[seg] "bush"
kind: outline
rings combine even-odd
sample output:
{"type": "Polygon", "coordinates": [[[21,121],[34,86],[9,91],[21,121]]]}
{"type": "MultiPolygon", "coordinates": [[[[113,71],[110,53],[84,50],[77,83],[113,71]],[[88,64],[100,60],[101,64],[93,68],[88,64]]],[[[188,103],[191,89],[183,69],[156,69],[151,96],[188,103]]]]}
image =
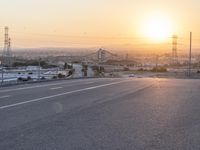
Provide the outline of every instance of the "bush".
{"type": "Polygon", "coordinates": [[[45,80],[46,79],[43,75],[41,78],[41,80],[45,80]]]}
{"type": "Polygon", "coordinates": [[[150,71],[155,72],[167,72],[167,68],[163,67],[155,67],[150,71]]]}
{"type": "Polygon", "coordinates": [[[17,81],[18,79],[18,81],[22,81],[22,77],[18,77],[17,81]]]}
{"type": "Polygon", "coordinates": [[[33,79],[29,76],[27,78],[28,81],[33,79]]]}
{"type": "Polygon", "coordinates": [[[57,76],[53,76],[52,79],[57,79],[57,76]]]}
{"type": "Polygon", "coordinates": [[[138,71],[146,71],[142,68],[139,68],[138,71]]]}
{"type": "Polygon", "coordinates": [[[73,74],[73,70],[70,70],[68,73],[68,77],[72,75],[73,74]]]}
{"type": "Polygon", "coordinates": [[[126,71],[130,71],[131,70],[127,67],[123,67],[125,68],[122,70],[126,71]]]}
{"type": "Polygon", "coordinates": [[[58,74],[58,78],[65,78],[65,75],[64,75],[60,73],[58,74]]]}

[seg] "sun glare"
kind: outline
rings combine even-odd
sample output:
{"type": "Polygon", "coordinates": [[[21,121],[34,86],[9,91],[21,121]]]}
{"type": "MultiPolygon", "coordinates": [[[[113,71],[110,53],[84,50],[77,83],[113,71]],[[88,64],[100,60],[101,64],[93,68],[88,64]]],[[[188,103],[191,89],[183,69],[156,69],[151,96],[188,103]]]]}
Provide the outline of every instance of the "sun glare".
{"type": "Polygon", "coordinates": [[[145,36],[149,38],[149,39],[157,42],[158,41],[162,41],[166,39],[170,36],[171,36],[172,32],[172,27],[171,22],[169,18],[161,14],[155,14],[151,15],[144,20],[142,27],[142,31],[144,35],[145,36]]]}

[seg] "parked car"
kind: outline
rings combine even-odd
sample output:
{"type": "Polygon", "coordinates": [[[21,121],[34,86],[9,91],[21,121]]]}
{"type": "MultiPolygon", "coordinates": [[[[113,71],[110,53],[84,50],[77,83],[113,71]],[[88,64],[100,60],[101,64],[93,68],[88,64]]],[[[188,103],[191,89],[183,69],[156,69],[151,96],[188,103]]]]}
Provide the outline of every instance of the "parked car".
{"type": "Polygon", "coordinates": [[[29,76],[25,77],[21,76],[20,78],[19,76],[17,80],[20,81],[29,81],[33,79],[29,76]]]}

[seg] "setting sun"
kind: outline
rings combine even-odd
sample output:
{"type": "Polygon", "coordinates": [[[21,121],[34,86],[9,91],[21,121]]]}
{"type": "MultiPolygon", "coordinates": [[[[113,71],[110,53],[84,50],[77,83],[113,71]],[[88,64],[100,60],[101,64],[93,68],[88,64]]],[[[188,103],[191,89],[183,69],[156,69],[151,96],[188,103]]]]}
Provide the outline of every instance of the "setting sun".
{"type": "Polygon", "coordinates": [[[159,14],[155,14],[148,16],[143,22],[142,31],[144,35],[145,36],[149,38],[149,39],[157,42],[158,41],[162,41],[166,39],[167,38],[172,35],[172,29],[171,20],[167,17],[165,15],[159,14]]]}

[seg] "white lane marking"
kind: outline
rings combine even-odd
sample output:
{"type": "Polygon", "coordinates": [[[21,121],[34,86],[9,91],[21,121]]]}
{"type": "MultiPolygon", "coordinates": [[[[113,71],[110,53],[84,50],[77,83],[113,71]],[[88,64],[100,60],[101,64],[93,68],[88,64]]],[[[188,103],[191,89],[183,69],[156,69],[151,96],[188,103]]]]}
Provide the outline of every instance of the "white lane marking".
{"type": "Polygon", "coordinates": [[[86,91],[99,88],[108,86],[113,85],[114,85],[126,82],[131,82],[129,81],[118,81],[120,82],[115,82],[107,84],[105,84],[97,86],[90,87],[76,90],[67,92],[54,95],[43,97],[39,98],[26,101],[13,104],[2,106],[1,105],[0,110],[8,108],[17,106],[22,105],[29,103],[31,103],[44,100],[57,97],[61,96],[75,93],[80,92],[86,91]]]}
{"type": "Polygon", "coordinates": [[[11,95],[6,95],[4,96],[0,96],[0,99],[11,97],[11,95]]]}
{"type": "MultiPolygon", "coordinates": [[[[65,82],[51,84],[39,85],[35,86],[25,87],[20,88],[10,89],[0,90],[0,93],[14,91],[24,90],[28,89],[32,89],[42,87],[46,87],[50,86],[61,85],[69,83],[74,83],[82,81],[88,81],[86,80],[77,80],[79,81],[75,80],[77,81],[65,82]]],[[[94,80],[96,79],[91,79],[94,80]]]]}
{"type": "Polygon", "coordinates": [[[62,89],[64,87],[55,87],[53,88],[50,89],[52,90],[62,89]]]}
{"type": "Polygon", "coordinates": [[[0,94],[2,92],[19,91],[18,90],[30,89],[42,87],[45,87],[57,85],[61,85],[69,83],[79,82],[77,81],[72,82],[74,81],[71,82],[66,82],[62,83],[64,82],[60,83],[55,83],[51,84],[39,85],[35,86],[25,87],[13,89],[0,90],[0,94]]]}

